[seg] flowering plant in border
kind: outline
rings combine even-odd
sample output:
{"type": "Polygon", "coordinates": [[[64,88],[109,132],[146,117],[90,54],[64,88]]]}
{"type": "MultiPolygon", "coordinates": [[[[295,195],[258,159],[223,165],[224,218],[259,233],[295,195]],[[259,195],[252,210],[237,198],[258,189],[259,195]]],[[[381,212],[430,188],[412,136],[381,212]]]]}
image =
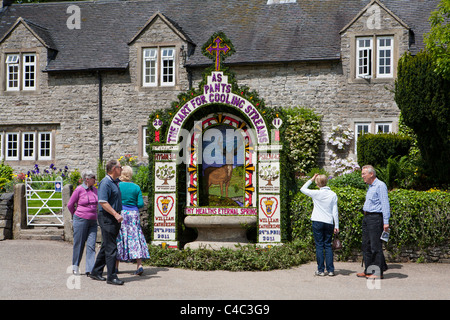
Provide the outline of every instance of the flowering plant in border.
{"type": "Polygon", "coordinates": [[[137,162],[136,162],[138,157],[137,156],[133,156],[130,154],[125,154],[125,155],[120,157],[118,160],[122,166],[128,165],[129,166],[135,166],[137,162]]]}
{"type": "Polygon", "coordinates": [[[331,148],[333,148],[338,152],[331,149],[327,152],[330,157],[330,164],[335,170],[335,174],[339,176],[343,174],[351,173],[356,170],[361,169],[355,160],[348,156],[345,158],[337,154],[337,152],[342,153],[347,153],[345,149],[350,146],[351,142],[354,138],[354,132],[350,129],[345,129],[341,125],[333,126],[331,132],[327,134],[324,141],[331,145],[331,148]]]}
{"type": "Polygon", "coordinates": [[[320,124],[321,116],[316,114],[314,111],[305,107],[295,107],[293,108],[286,108],[282,111],[286,114],[286,121],[284,137],[288,145],[288,154],[289,160],[293,163],[294,169],[297,175],[305,174],[306,173],[317,165],[317,158],[321,137],[321,129],[320,124]]]}
{"type": "Polygon", "coordinates": [[[68,166],[59,169],[52,163],[49,167],[44,169],[40,168],[38,164],[35,164],[32,169],[27,171],[27,173],[23,173],[23,172],[13,175],[15,183],[24,183],[27,178],[34,182],[41,181],[54,181],[61,177],[63,184],[69,183],[73,184],[75,188],[77,185],[82,183],[80,174],[76,168],[70,172],[68,166]]]}

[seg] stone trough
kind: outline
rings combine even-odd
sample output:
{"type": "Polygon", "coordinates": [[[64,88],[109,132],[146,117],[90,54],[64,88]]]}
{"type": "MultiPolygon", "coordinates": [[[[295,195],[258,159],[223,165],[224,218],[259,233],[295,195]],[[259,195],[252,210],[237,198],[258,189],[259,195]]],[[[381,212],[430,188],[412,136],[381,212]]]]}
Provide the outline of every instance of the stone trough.
{"type": "Polygon", "coordinates": [[[236,245],[243,245],[248,244],[246,233],[249,227],[256,226],[257,220],[257,216],[187,216],[184,221],[185,225],[191,228],[196,228],[198,232],[198,236],[196,240],[185,245],[185,248],[198,249],[202,248],[209,249],[218,250],[222,247],[233,249],[236,249],[236,245]]]}

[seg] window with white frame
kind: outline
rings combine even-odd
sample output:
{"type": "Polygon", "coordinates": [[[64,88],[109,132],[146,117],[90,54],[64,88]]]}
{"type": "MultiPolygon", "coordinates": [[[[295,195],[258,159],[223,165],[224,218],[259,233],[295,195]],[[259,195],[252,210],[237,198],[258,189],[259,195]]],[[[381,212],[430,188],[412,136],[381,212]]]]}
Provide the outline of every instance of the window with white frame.
{"type": "Polygon", "coordinates": [[[142,87],[173,86],[175,85],[175,47],[157,47],[153,48],[144,48],[142,52],[142,87]]]}
{"type": "Polygon", "coordinates": [[[358,139],[360,136],[370,132],[370,123],[355,123],[355,154],[357,154],[357,143],[358,139]]]}
{"type": "Polygon", "coordinates": [[[157,49],[155,48],[147,48],[143,50],[143,86],[156,86],[157,84],[157,49]]]}
{"type": "Polygon", "coordinates": [[[376,123],[376,133],[388,133],[392,132],[392,123],[388,122],[390,123],[376,123]]]}
{"type": "Polygon", "coordinates": [[[148,145],[147,140],[147,126],[143,126],[142,129],[142,149],[143,147],[142,153],[143,157],[148,157],[147,149],[148,145]]]}
{"type": "Polygon", "coordinates": [[[394,36],[376,36],[372,37],[356,37],[356,77],[365,79],[372,78],[392,78],[394,74],[393,56],[394,48],[394,36]]]}
{"type": "Polygon", "coordinates": [[[372,74],[372,49],[373,45],[372,42],[372,38],[357,38],[357,77],[370,77],[372,74]]]}
{"type": "Polygon", "coordinates": [[[32,90],[36,89],[37,70],[36,66],[37,62],[36,53],[26,53],[24,54],[7,54],[5,63],[6,65],[6,91],[32,90]]]}
{"type": "Polygon", "coordinates": [[[5,152],[6,156],[5,159],[8,160],[18,160],[19,158],[19,134],[17,133],[7,133],[6,136],[6,148],[5,152]]]}
{"type": "Polygon", "coordinates": [[[175,74],[174,70],[175,62],[174,64],[175,54],[175,49],[173,48],[163,48],[162,50],[161,61],[162,66],[161,79],[161,85],[166,86],[171,86],[175,84],[175,74]]]}
{"type": "Polygon", "coordinates": [[[11,91],[15,91],[19,90],[19,55],[16,54],[6,55],[6,89],[11,91]]]}
{"type": "Polygon", "coordinates": [[[39,132],[39,144],[38,159],[41,160],[50,160],[51,158],[51,132],[39,132]]]}
{"type": "Polygon", "coordinates": [[[36,55],[34,54],[24,54],[23,57],[23,90],[35,90],[36,84],[36,55]]]}
{"type": "Polygon", "coordinates": [[[34,128],[26,127],[22,128],[15,126],[9,126],[7,125],[0,129],[0,160],[11,161],[28,161],[53,160],[53,148],[52,144],[53,134],[52,129],[46,126],[41,128],[32,127],[34,128]]]}
{"type": "Polygon", "coordinates": [[[22,160],[35,160],[35,153],[34,155],[35,149],[35,133],[33,132],[25,132],[23,133],[22,134],[22,160]]]}
{"type": "Polygon", "coordinates": [[[377,70],[377,77],[384,78],[389,77],[393,77],[393,68],[392,64],[393,60],[393,37],[377,37],[377,65],[378,63],[377,70]]]}

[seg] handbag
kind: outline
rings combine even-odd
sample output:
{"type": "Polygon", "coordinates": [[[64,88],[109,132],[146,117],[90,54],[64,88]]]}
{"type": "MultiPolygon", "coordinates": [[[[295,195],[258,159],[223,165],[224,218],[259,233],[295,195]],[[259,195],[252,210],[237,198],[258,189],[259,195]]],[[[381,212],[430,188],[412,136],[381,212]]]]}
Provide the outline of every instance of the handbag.
{"type": "Polygon", "coordinates": [[[341,250],[342,248],[342,244],[337,234],[334,237],[332,244],[332,249],[335,250],[341,250]]]}

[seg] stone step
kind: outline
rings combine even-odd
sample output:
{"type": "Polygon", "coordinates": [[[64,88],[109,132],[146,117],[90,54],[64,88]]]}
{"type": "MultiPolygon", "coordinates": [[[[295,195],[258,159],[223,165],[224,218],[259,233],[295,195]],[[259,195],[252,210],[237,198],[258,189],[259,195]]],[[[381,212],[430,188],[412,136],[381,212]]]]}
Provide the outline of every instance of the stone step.
{"type": "Polygon", "coordinates": [[[34,227],[36,228],[26,229],[22,229],[20,230],[19,239],[30,240],[64,240],[64,230],[63,228],[53,227],[34,227]]]}

